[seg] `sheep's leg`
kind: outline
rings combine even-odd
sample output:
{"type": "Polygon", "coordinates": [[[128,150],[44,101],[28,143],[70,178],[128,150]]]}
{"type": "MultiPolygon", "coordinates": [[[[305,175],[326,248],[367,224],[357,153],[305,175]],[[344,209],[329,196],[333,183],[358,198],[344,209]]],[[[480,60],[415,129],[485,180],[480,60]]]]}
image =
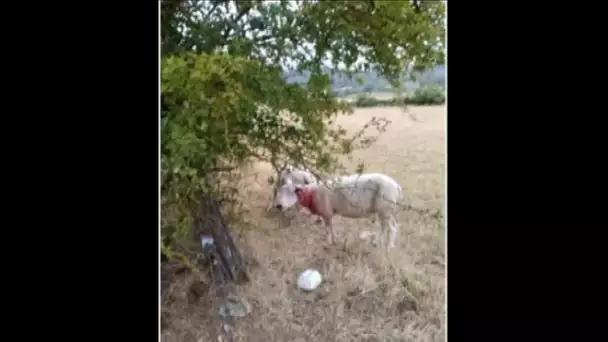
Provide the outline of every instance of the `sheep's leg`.
{"type": "Polygon", "coordinates": [[[325,223],[325,227],[327,235],[327,240],[329,244],[334,244],[335,240],[336,242],[336,237],[334,229],[333,230],[332,218],[328,218],[324,217],[323,219],[325,223]]]}
{"type": "MultiPolygon", "coordinates": [[[[310,211],[310,209],[305,209],[307,210],[304,210],[309,217],[310,217],[314,224],[321,224],[323,223],[323,219],[310,211]]],[[[298,207],[300,212],[302,212],[302,209],[306,207],[304,207],[298,203],[296,204],[298,207]]]]}
{"type": "Polygon", "coordinates": [[[322,224],[323,222],[323,218],[309,211],[309,216],[312,217],[313,223],[316,224],[322,224]]]}
{"type": "Polygon", "coordinates": [[[398,226],[395,219],[391,215],[390,223],[389,221],[390,227],[390,235],[389,246],[390,248],[394,248],[396,245],[396,240],[397,236],[398,226]]]}
{"type": "Polygon", "coordinates": [[[389,236],[389,230],[391,230],[392,232],[391,218],[390,216],[380,215],[379,213],[378,217],[380,222],[381,228],[380,240],[382,245],[386,245],[389,246],[390,244],[388,240],[386,239],[391,240],[389,236]]]}

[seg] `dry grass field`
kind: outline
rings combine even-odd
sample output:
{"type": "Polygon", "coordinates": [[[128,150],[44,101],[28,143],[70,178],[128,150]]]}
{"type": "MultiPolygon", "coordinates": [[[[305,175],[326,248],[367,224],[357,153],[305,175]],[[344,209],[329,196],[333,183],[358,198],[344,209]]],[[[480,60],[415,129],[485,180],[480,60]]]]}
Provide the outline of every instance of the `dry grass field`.
{"type": "MultiPolygon", "coordinates": [[[[386,100],[391,99],[395,97],[395,93],[393,92],[388,92],[384,91],[386,92],[372,92],[366,95],[373,98],[375,98],[378,100],[386,100]]],[[[344,99],[350,101],[354,101],[360,96],[364,94],[365,93],[358,93],[356,94],[352,94],[344,97],[344,99]]]]}
{"type": "MultiPolygon", "coordinates": [[[[400,228],[397,246],[387,255],[361,236],[363,232],[379,232],[379,223],[366,219],[356,220],[336,217],[334,223],[338,230],[338,244],[331,246],[326,245],[324,229],[303,210],[297,214],[290,226],[280,226],[277,217],[264,213],[272,192],[265,181],[271,170],[269,165],[260,164],[251,167],[256,176],[244,189],[248,204],[248,225],[244,227],[231,227],[237,244],[249,260],[255,260],[249,271],[251,283],[232,289],[251,304],[252,310],[248,316],[235,319],[236,339],[240,341],[445,341],[445,292],[445,230],[442,218],[433,218],[419,212],[403,209],[397,218],[400,228]],[[317,268],[325,278],[322,284],[315,292],[305,293],[296,288],[297,275],[306,268],[317,268]]],[[[345,162],[354,170],[359,159],[364,161],[368,172],[383,172],[395,178],[403,186],[407,203],[415,207],[443,211],[445,194],[445,106],[408,108],[419,120],[414,120],[400,109],[391,107],[359,109],[351,116],[340,118],[339,123],[349,130],[357,130],[373,116],[389,118],[392,122],[379,140],[368,149],[355,152],[353,161],[345,162]]],[[[186,278],[173,284],[169,292],[173,300],[162,309],[171,316],[161,336],[165,342],[218,341],[211,338],[210,309],[204,298],[193,300],[185,290],[192,279],[186,278]]]]}

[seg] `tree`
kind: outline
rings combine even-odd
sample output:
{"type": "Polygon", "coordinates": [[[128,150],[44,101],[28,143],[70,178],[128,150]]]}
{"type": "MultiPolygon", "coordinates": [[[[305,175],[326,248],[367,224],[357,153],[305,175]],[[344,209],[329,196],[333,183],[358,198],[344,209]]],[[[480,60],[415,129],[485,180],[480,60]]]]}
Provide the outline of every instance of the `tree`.
{"type": "Polygon", "coordinates": [[[320,170],[327,170],[336,165],[337,152],[349,151],[354,139],[346,139],[341,128],[331,129],[329,123],[337,114],[349,112],[349,107],[336,99],[331,89],[331,77],[323,71],[337,72],[340,68],[347,76],[356,71],[376,71],[396,85],[402,72],[409,67],[420,70],[444,63],[445,6],[443,2],[399,1],[221,1],[208,1],[164,1],[161,6],[162,87],[163,107],[161,126],[161,172],[163,211],[162,231],[164,237],[170,237],[174,246],[186,246],[179,241],[191,234],[193,206],[201,193],[212,193],[226,201],[235,200],[236,189],[221,181],[226,174],[235,174],[241,162],[252,159],[270,161],[277,169],[286,161],[320,170]],[[310,72],[306,85],[288,84],[282,74],[288,69],[310,72]]]}

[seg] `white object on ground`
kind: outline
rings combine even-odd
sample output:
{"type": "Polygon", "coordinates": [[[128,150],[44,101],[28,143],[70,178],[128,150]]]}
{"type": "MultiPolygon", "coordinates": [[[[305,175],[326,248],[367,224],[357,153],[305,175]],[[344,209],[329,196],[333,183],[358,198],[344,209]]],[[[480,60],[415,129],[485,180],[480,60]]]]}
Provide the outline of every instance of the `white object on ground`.
{"type": "Polygon", "coordinates": [[[208,246],[210,247],[213,246],[214,242],[214,241],[213,237],[204,235],[201,236],[202,247],[205,248],[208,246]]]}
{"type": "Polygon", "coordinates": [[[299,276],[297,284],[300,289],[306,291],[312,291],[316,289],[320,285],[322,281],[322,277],[320,273],[316,270],[312,269],[308,269],[303,272],[299,276]]]}

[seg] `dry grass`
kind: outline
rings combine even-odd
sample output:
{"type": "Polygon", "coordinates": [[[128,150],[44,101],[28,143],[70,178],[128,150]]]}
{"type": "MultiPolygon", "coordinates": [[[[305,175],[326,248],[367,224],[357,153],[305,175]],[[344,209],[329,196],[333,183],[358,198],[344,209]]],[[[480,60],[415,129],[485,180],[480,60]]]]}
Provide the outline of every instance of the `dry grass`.
{"type": "Polygon", "coordinates": [[[390,92],[386,91],[384,92],[380,92],[362,93],[352,94],[345,97],[343,98],[352,101],[356,100],[359,96],[365,95],[380,100],[387,100],[392,99],[394,98],[396,94],[395,92],[390,92]]]}
{"type": "MultiPolygon", "coordinates": [[[[290,227],[279,227],[278,220],[264,213],[271,193],[265,179],[271,172],[270,165],[255,165],[252,169],[260,176],[243,189],[248,199],[249,221],[254,226],[242,229],[232,227],[238,244],[246,255],[256,260],[258,265],[250,269],[251,284],[233,289],[252,303],[253,311],[249,316],[236,320],[237,341],[443,341],[445,337],[445,245],[443,222],[405,210],[397,218],[400,225],[398,246],[387,255],[359,237],[363,231],[379,232],[379,224],[367,219],[359,220],[336,218],[335,223],[339,230],[339,245],[326,246],[324,229],[305,212],[299,213],[290,227]],[[322,287],[311,293],[300,292],[295,285],[298,274],[305,268],[318,268],[325,277],[322,287]]],[[[369,149],[355,152],[353,160],[346,163],[354,170],[359,158],[365,162],[367,171],[385,172],[401,183],[413,206],[443,211],[444,197],[445,154],[444,139],[445,106],[413,107],[409,109],[420,121],[415,122],[398,108],[378,108],[358,109],[354,115],[338,120],[344,127],[355,131],[372,116],[385,116],[393,121],[385,134],[369,149]]],[[[213,341],[209,318],[210,309],[205,299],[194,299],[184,291],[189,281],[186,277],[172,286],[172,303],[162,310],[173,313],[162,336],[166,342],[213,341]]]]}

